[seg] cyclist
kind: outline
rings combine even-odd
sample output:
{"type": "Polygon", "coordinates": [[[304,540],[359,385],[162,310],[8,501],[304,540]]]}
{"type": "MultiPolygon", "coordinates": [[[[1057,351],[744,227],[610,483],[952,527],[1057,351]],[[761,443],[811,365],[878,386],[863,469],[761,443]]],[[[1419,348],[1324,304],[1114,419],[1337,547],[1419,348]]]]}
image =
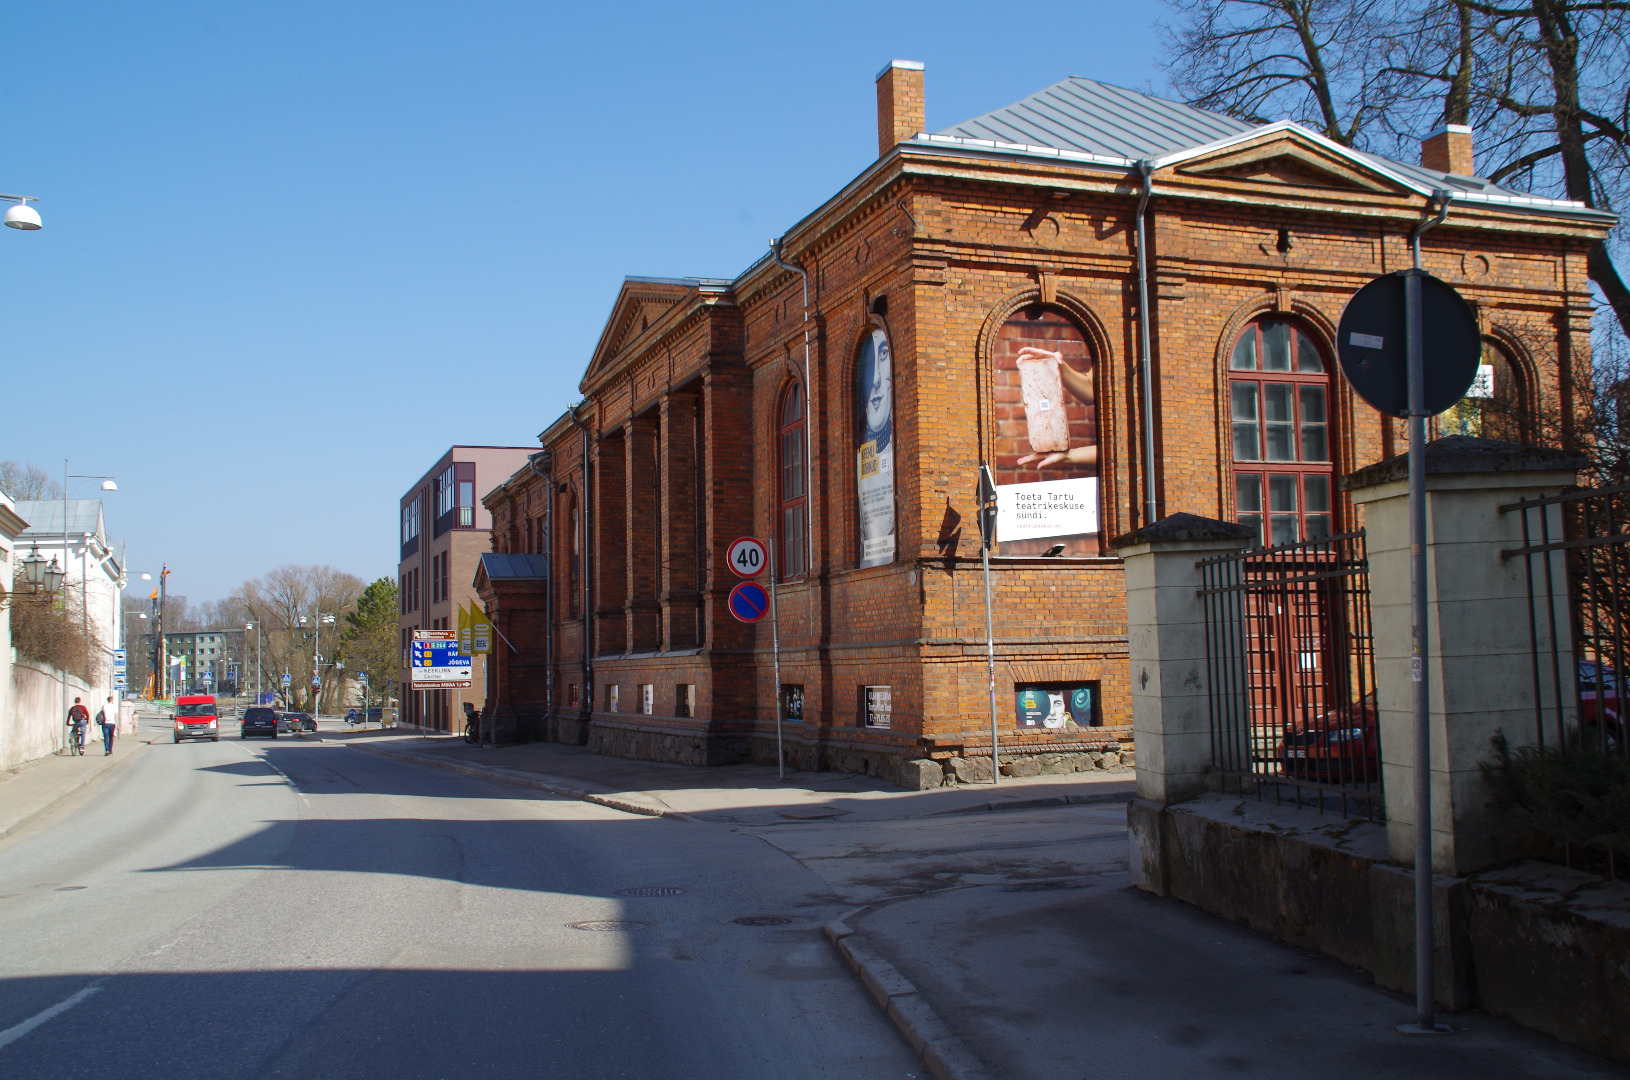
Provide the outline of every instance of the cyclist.
{"type": "Polygon", "coordinates": [[[68,713],[66,722],[70,729],[70,752],[79,755],[83,755],[85,743],[85,732],[90,719],[90,715],[87,708],[82,704],[81,698],[75,697],[73,705],[68,713]]]}

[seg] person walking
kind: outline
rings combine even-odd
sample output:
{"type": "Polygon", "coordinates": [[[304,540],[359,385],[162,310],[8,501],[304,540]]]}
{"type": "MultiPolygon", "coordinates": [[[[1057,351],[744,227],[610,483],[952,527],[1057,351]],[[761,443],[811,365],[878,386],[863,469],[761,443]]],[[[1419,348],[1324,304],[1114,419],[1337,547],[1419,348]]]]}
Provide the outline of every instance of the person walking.
{"type": "Polygon", "coordinates": [[[96,722],[100,726],[104,744],[105,756],[111,756],[118,718],[118,710],[112,695],[108,695],[107,704],[102,707],[96,717],[96,722]]]}
{"type": "Polygon", "coordinates": [[[66,723],[71,729],[69,752],[73,754],[84,755],[85,730],[90,718],[88,710],[82,703],[82,698],[75,697],[73,706],[69,710],[66,723]]]}

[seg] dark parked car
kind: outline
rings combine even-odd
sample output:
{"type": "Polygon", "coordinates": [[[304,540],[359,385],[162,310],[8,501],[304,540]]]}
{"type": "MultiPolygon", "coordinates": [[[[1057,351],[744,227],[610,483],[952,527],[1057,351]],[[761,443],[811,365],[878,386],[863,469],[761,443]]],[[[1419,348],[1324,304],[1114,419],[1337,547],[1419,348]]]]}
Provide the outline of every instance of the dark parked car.
{"type": "Polygon", "coordinates": [[[288,711],[283,713],[282,717],[286,724],[285,730],[292,732],[307,731],[314,732],[318,729],[316,722],[310,713],[301,711],[288,711]]]}
{"type": "Polygon", "coordinates": [[[251,735],[263,735],[276,739],[279,726],[277,713],[273,709],[265,707],[248,707],[242,714],[240,728],[240,738],[246,739],[251,735]]]}

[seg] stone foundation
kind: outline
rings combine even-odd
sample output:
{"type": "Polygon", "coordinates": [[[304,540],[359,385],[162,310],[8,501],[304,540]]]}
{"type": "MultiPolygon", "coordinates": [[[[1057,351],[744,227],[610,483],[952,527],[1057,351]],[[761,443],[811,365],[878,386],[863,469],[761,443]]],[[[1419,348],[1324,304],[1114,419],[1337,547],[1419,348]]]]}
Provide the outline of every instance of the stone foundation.
{"type": "MultiPolygon", "coordinates": [[[[1413,872],[1388,864],[1386,826],[1284,807],[1253,797],[1211,795],[1164,808],[1141,798],[1129,805],[1130,872],[1134,886],[1175,898],[1301,947],[1370,971],[1379,985],[1406,992],[1413,989],[1413,872]]],[[[1630,884],[1533,860],[1465,877],[1434,876],[1438,1004],[1450,1009],[1479,1008],[1617,1061],[1630,1064],[1630,975],[1630,884]]]]}

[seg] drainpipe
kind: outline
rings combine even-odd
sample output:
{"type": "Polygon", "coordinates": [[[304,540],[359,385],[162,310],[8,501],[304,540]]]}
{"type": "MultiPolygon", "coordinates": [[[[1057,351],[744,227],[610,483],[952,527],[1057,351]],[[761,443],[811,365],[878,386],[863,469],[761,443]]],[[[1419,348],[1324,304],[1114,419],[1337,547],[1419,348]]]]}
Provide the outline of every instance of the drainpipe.
{"type": "MultiPolygon", "coordinates": [[[[814,494],[812,478],[812,433],[815,415],[815,387],[810,376],[810,323],[808,273],[801,265],[786,261],[782,254],[783,239],[771,240],[770,248],[773,260],[779,268],[799,274],[802,283],[803,327],[803,375],[806,398],[805,446],[806,469],[806,579],[814,577],[814,494]]],[[[776,509],[778,527],[780,507],[778,502],[776,509]]],[[[777,687],[778,702],[781,690],[777,687]]],[[[779,426],[779,415],[775,421],[779,426]]]]}
{"type": "Polygon", "coordinates": [[[552,510],[555,492],[552,474],[541,470],[538,464],[538,458],[548,458],[552,465],[552,452],[546,448],[528,456],[527,462],[531,471],[545,483],[546,497],[545,554],[549,561],[549,575],[546,579],[545,612],[546,694],[546,718],[550,720],[554,718],[553,696],[555,659],[553,649],[553,627],[552,610],[553,578],[555,567],[552,557],[553,532],[552,527],[552,510]]]}
{"type": "Polygon", "coordinates": [[[1143,430],[1143,451],[1145,466],[1144,525],[1152,524],[1157,519],[1153,390],[1148,289],[1148,266],[1146,246],[1145,214],[1152,192],[1153,161],[1145,159],[1136,163],[1141,179],[1141,191],[1136,216],[1137,268],[1139,339],[1141,358],[1141,422],[1143,430]]]}
{"type": "Polygon", "coordinates": [[[579,418],[578,411],[585,403],[581,402],[567,409],[571,422],[581,431],[582,447],[583,497],[581,510],[583,533],[583,573],[582,588],[583,620],[583,649],[582,664],[584,684],[583,715],[586,721],[592,713],[595,689],[593,680],[592,639],[595,622],[591,605],[592,590],[590,584],[592,573],[592,497],[589,466],[590,431],[579,418]]]}

